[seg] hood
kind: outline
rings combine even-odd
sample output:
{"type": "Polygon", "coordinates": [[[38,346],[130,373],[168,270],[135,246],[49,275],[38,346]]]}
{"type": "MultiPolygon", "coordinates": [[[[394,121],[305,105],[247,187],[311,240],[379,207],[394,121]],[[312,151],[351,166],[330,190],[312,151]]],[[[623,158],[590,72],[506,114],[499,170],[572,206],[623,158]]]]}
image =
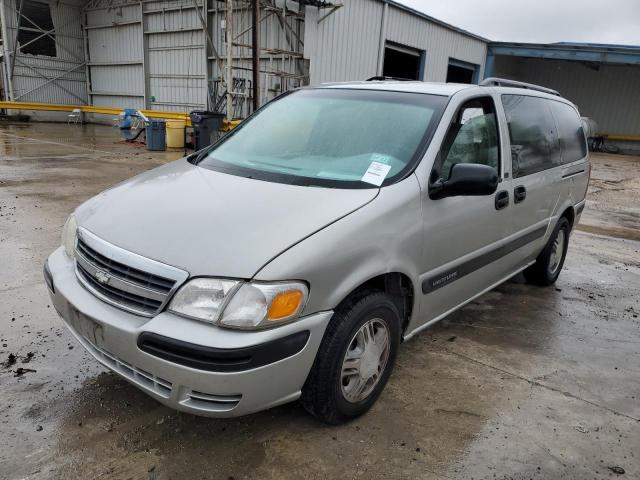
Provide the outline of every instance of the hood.
{"type": "Polygon", "coordinates": [[[183,159],[160,167],[130,179],[100,194],[81,205],[76,212],[78,224],[110,243],[143,256],[186,270],[193,276],[199,275],[250,278],[266,263],[289,247],[338,219],[358,209],[376,197],[379,189],[332,189],[274,183],[230,175],[195,166],[183,159]]]}

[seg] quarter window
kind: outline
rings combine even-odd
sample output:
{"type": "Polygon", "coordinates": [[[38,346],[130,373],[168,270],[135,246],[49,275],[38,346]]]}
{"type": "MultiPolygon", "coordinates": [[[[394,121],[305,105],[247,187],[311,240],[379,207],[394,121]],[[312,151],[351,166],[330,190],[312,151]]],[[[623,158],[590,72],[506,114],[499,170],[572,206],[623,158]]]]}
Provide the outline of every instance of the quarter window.
{"type": "Polygon", "coordinates": [[[559,141],[562,151],[562,163],[569,163],[583,159],[587,154],[587,149],[585,135],[579,115],[574,108],[567,104],[555,101],[549,101],[552,111],[557,123],[559,141]]]}
{"type": "Polygon", "coordinates": [[[492,100],[489,96],[468,101],[460,108],[453,119],[440,150],[441,165],[436,172],[438,177],[448,180],[452,165],[459,163],[472,163],[488,165],[499,171],[499,144],[495,108],[492,100]]]}
{"type": "Polygon", "coordinates": [[[509,129],[511,148],[513,176],[520,177],[531,174],[560,165],[561,161],[560,148],[555,124],[547,100],[542,98],[520,95],[502,95],[502,100],[509,129]]]}

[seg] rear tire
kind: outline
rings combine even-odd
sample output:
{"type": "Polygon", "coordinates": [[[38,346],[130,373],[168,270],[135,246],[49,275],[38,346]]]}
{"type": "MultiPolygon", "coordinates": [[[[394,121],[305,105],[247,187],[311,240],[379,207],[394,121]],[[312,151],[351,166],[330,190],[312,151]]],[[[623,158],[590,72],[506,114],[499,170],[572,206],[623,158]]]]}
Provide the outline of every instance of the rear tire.
{"type": "Polygon", "coordinates": [[[525,279],[530,283],[541,286],[548,286],[553,284],[557,279],[563,267],[567,251],[570,231],[570,225],[567,217],[561,217],[558,222],[547,244],[537,258],[535,263],[524,270],[525,279]]]}
{"type": "Polygon", "coordinates": [[[401,318],[396,306],[390,297],[384,293],[374,290],[366,290],[355,295],[337,308],[328,326],[311,371],[303,388],[301,402],[307,411],[325,423],[340,424],[363,414],[371,408],[384,388],[393,368],[400,342],[400,332],[401,318]]]}

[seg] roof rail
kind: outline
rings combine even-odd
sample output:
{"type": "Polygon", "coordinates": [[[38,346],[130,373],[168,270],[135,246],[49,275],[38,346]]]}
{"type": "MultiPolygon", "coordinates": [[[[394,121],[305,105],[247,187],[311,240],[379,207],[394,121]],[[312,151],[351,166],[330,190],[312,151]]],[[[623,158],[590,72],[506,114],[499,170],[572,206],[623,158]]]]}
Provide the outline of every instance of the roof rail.
{"type": "Polygon", "coordinates": [[[559,92],[555,90],[537,85],[513,80],[493,77],[489,77],[480,82],[479,86],[498,86],[520,88],[538,91],[550,94],[557,96],[561,96],[559,92]]]}
{"type": "Polygon", "coordinates": [[[368,81],[417,81],[413,79],[412,79],[396,77],[382,76],[374,76],[367,79],[365,80],[368,81]]]}

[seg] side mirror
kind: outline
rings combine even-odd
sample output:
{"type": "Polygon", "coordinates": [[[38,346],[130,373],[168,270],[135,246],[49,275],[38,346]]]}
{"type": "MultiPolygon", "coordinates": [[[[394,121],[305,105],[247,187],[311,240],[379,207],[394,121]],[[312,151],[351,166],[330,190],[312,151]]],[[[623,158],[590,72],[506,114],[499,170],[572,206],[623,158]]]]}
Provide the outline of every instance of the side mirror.
{"type": "Polygon", "coordinates": [[[491,195],[497,190],[498,182],[498,174],[495,168],[486,165],[478,164],[456,163],[451,168],[449,178],[446,180],[439,179],[429,185],[429,197],[434,200],[453,196],[478,196],[491,195]]]}

